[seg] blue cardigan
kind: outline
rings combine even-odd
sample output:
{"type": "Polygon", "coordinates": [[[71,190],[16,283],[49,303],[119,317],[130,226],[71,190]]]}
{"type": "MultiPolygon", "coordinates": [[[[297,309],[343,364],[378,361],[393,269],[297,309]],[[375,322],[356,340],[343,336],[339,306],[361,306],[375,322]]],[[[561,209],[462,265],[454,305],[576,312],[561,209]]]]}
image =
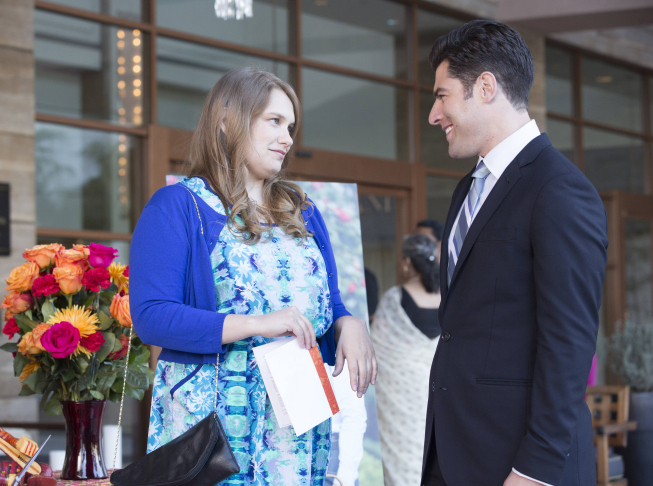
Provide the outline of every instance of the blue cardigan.
{"type": "MultiPolygon", "coordinates": [[[[144,343],[162,347],[161,360],[180,363],[215,363],[216,355],[225,351],[222,341],[223,323],[227,314],[217,312],[214,282],[210,255],[226,222],[226,216],[217,213],[196,194],[196,208],[189,189],[180,183],[159,189],[152,197],[143,210],[132,237],[130,251],[130,303],[133,325],[144,343]]],[[[325,261],[333,308],[333,321],[349,314],[341,301],[335,261],[327,229],[319,211],[314,207],[302,212],[307,229],[313,233],[325,261]]],[[[336,348],[333,324],[318,341],[324,362],[334,365],[336,348]]]]}

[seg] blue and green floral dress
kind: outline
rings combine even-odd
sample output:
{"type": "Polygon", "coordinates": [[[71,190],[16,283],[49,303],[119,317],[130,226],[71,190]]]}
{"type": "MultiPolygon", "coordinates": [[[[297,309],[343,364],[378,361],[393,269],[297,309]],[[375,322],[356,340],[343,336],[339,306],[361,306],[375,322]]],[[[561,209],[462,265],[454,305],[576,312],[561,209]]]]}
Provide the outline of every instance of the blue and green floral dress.
{"type": "MultiPolygon", "coordinates": [[[[289,486],[320,485],[324,482],[330,449],[331,420],[327,421],[298,437],[292,427],[279,428],[252,350],[256,346],[265,344],[275,339],[255,336],[227,345],[219,370],[217,411],[241,469],[240,473],[221,483],[232,485],[285,485],[289,486]]],[[[309,238],[302,244],[276,227],[256,245],[248,245],[225,226],[211,255],[218,312],[248,315],[262,315],[295,305],[311,322],[318,337],[324,334],[332,323],[332,310],[327,274],[323,257],[314,239],[309,238]]],[[[212,411],[215,386],[215,364],[187,364],[159,361],[154,382],[148,441],[148,453],[188,430],[212,411]]],[[[210,190],[201,178],[189,178],[182,182],[221,215],[225,210],[218,196],[210,190]]]]}

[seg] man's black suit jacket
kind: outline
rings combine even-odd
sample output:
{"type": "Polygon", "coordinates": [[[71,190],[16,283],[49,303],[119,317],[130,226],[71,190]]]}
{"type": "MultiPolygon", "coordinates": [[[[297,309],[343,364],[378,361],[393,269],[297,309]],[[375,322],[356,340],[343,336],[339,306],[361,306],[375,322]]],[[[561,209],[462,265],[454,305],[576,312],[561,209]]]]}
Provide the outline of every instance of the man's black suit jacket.
{"type": "MultiPolygon", "coordinates": [[[[596,343],[606,262],[607,226],[606,212],[597,191],[578,168],[553,147],[545,133],[532,140],[507,167],[480,209],[467,234],[450,285],[447,285],[448,241],[456,215],[472,184],[471,171],[459,184],[454,193],[442,243],[441,272],[442,303],[439,311],[442,333],[431,371],[424,454],[425,467],[436,457],[447,486],[502,486],[513,467],[524,475],[555,486],[595,486],[596,473],[590,413],[583,399],[596,343]]],[[[423,477],[422,484],[429,485],[428,478],[423,477]]]]}

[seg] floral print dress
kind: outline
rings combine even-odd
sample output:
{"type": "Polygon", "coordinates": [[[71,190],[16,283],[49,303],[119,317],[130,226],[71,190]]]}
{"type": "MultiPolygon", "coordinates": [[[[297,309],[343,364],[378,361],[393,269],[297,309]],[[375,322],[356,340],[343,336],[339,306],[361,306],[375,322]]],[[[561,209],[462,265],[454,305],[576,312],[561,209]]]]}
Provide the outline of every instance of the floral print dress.
{"type": "MultiPolygon", "coordinates": [[[[330,448],[331,420],[326,421],[300,436],[296,436],[292,427],[279,428],[252,350],[256,346],[265,344],[275,339],[255,336],[229,344],[220,359],[218,387],[217,411],[241,469],[240,473],[219,484],[228,485],[285,485],[289,486],[322,485],[325,478],[330,448]]],[[[225,225],[211,255],[218,312],[248,315],[262,315],[294,305],[311,321],[318,337],[324,334],[332,323],[332,308],[324,259],[314,239],[309,237],[302,245],[276,227],[256,245],[247,245],[225,225]]],[[[216,386],[215,364],[187,364],[159,361],[155,375],[148,439],[148,453],[184,433],[213,410],[213,395],[216,386]]],[[[220,214],[226,214],[221,201],[199,177],[181,181],[220,214]]]]}

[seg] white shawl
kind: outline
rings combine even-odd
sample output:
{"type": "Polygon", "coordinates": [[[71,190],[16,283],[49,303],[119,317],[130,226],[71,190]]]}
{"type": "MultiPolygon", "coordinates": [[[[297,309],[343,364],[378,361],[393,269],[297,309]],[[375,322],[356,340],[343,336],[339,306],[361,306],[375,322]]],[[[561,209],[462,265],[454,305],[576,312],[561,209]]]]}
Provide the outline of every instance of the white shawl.
{"type": "Polygon", "coordinates": [[[384,471],[385,486],[416,486],[420,484],[429,386],[430,369],[439,339],[429,339],[411,322],[401,305],[402,291],[400,286],[394,286],[383,295],[371,326],[371,336],[378,364],[378,371],[375,389],[377,405],[380,440],[384,471]]]}

